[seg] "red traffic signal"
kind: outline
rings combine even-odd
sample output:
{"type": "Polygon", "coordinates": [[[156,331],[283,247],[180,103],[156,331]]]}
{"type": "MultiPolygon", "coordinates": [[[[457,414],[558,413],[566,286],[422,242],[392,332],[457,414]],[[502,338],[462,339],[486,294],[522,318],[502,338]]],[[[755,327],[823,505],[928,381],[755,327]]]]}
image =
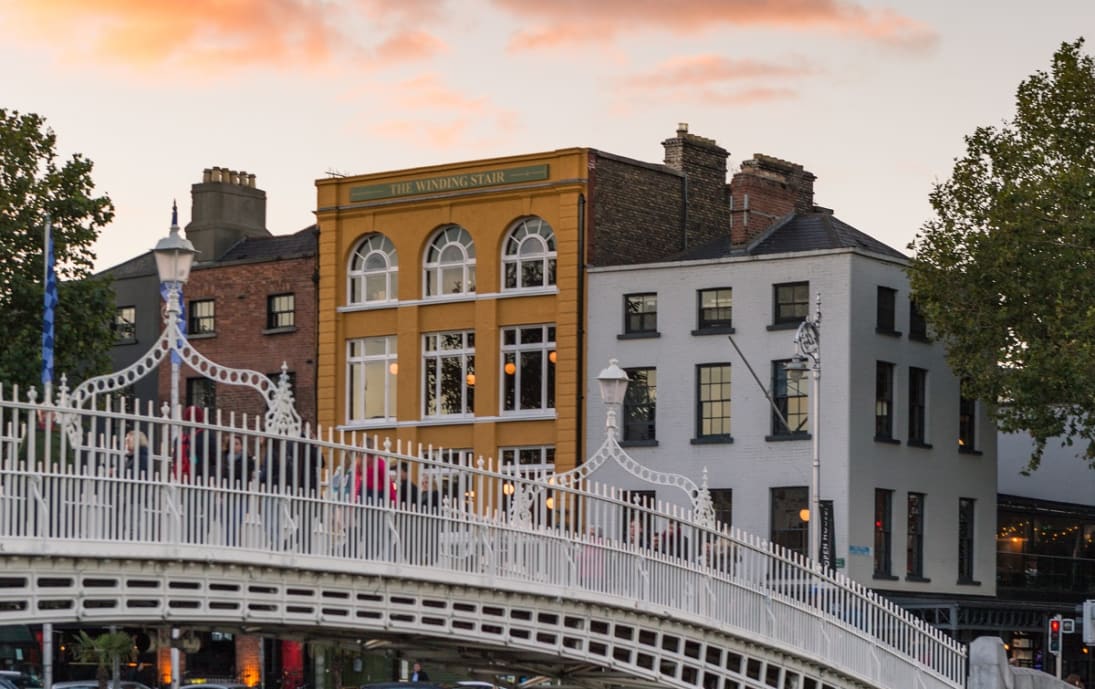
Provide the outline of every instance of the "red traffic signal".
{"type": "Polygon", "coordinates": [[[1062,628],[1060,616],[1055,616],[1049,620],[1048,649],[1050,653],[1059,655],[1061,652],[1061,644],[1062,628]]]}

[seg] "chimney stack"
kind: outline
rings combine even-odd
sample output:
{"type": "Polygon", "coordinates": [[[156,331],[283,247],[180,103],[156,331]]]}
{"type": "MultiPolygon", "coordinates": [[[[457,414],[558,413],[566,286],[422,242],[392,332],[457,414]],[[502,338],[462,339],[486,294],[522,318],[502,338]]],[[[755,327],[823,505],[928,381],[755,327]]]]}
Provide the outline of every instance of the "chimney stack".
{"type": "Polygon", "coordinates": [[[779,219],[793,212],[810,212],[814,206],[814,195],[813,186],[816,176],[805,170],[801,165],[763,154],[755,154],[753,158],[742,162],[739,172],[734,175],[729,186],[731,209],[731,245],[744,245],[763,232],[779,219]]]}
{"type": "Polygon", "coordinates": [[[216,260],[241,239],[251,237],[267,237],[271,235],[265,227],[266,215],[266,193],[255,186],[255,174],[215,166],[202,171],[201,183],[193,184],[191,190],[192,200],[191,221],[186,227],[186,235],[199,252],[198,259],[202,261],[216,260]]]}
{"type": "Polygon", "coordinates": [[[728,151],[718,145],[715,140],[689,133],[687,123],[678,123],[675,137],[662,141],[665,152],[664,165],[683,173],[682,194],[682,249],[712,241],[725,236],[727,197],[726,183],[728,151]]]}

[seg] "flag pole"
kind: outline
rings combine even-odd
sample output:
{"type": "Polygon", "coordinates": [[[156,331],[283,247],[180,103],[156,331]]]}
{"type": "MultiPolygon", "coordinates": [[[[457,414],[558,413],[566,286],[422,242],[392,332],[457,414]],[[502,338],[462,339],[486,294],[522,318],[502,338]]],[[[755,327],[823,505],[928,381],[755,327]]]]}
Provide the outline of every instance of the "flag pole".
{"type": "Polygon", "coordinates": [[[47,212],[45,221],[44,242],[44,279],[42,353],[43,364],[42,373],[42,381],[44,389],[43,401],[48,403],[52,401],[52,386],[54,355],[54,328],[55,312],[57,304],[57,292],[52,235],[52,226],[51,215],[47,212]]]}

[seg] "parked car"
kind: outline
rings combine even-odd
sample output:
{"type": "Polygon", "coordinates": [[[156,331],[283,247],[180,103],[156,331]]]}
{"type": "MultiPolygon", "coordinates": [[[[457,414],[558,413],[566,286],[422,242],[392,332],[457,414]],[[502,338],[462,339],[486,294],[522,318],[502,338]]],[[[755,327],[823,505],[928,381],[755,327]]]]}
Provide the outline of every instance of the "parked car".
{"type": "Polygon", "coordinates": [[[12,685],[17,689],[33,689],[43,687],[42,681],[37,676],[19,671],[15,670],[0,670],[0,678],[12,685]]]}
{"type": "Polygon", "coordinates": [[[191,684],[182,686],[181,689],[251,689],[244,684],[235,682],[220,682],[216,683],[209,683],[191,684]]]}
{"type": "MultiPolygon", "coordinates": [[[[80,680],[59,682],[52,683],[52,689],[99,689],[99,682],[95,679],[80,680]]],[[[112,680],[108,680],[107,685],[108,689],[152,689],[141,682],[124,680],[119,682],[117,688],[112,680]]]]}

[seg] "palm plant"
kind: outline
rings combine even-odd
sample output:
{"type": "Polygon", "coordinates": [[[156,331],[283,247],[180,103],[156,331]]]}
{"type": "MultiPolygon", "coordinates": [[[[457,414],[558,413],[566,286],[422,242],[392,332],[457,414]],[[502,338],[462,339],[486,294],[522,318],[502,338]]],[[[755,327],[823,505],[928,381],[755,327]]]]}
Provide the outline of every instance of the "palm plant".
{"type": "Polygon", "coordinates": [[[89,636],[85,631],[80,630],[76,646],[76,654],[80,661],[96,663],[98,667],[96,677],[99,689],[107,689],[110,669],[116,660],[124,658],[133,658],[136,650],[132,639],[129,634],[120,631],[104,633],[94,637],[89,636]]]}

